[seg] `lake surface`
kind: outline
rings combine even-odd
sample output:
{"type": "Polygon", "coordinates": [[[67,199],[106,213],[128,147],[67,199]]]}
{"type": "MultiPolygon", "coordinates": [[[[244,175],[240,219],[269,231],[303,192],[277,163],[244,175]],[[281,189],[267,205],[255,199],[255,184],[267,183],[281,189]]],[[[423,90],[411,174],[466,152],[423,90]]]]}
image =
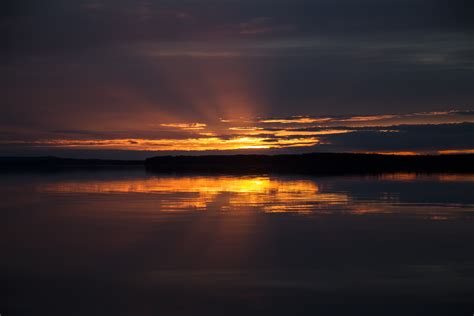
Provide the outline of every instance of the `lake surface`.
{"type": "Polygon", "coordinates": [[[318,177],[262,175],[248,176],[175,175],[157,175],[138,170],[115,171],[0,174],[0,315],[219,315],[266,314],[297,315],[472,315],[474,310],[474,175],[430,175],[398,174],[375,176],[318,177]]]}

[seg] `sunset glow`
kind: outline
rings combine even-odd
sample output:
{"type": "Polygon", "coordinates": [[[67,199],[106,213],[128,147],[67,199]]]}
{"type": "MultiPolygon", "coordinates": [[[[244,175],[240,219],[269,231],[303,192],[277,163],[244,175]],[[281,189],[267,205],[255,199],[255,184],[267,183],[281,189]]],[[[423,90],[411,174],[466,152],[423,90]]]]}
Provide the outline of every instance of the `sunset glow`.
{"type": "Polygon", "coordinates": [[[65,316],[234,315],[250,316],[309,315],[351,316],[356,315],[473,315],[474,288],[474,11],[469,0],[5,0],[0,5],[0,267],[0,316],[31,315],[65,316]]]}
{"type": "Polygon", "coordinates": [[[33,143],[34,146],[43,147],[57,147],[68,148],[91,149],[108,149],[131,150],[158,151],[194,151],[217,150],[254,149],[284,148],[291,147],[302,147],[315,145],[319,141],[315,138],[301,138],[269,140],[265,138],[253,137],[237,137],[229,139],[222,139],[214,137],[203,137],[201,138],[179,139],[163,139],[159,140],[139,139],[124,139],[102,140],[52,140],[38,141],[33,143]]]}
{"type": "Polygon", "coordinates": [[[384,148],[387,143],[383,140],[402,138],[426,130],[440,129],[441,136],[452,130],[470,130],[474,121],[474,115],[467,115],[454,111],[443,112],[363,116],[301,117],[263,119],[259,118],[211,119],[205,122],[192,122],[158,123],[145,125],[141,128],[131,128],[129,132],[110,132],[92,131],[71,136],[60,132],[45,134],[46,137],[34,140],[22,140],[21,138],[12,140],[0,140],[0,146],[8,146],[42,148],[57,148],[83,150],[117,150],[140,151],[176,152],[230,151],[247,150],[258,152],[264,150],[300,149],[318,151],[339,151],[377,153],[392,155],[443,154],[472,153],[472,148],[447,148],[441,145],[423,149],[424,143],[409,145],[409,141],[404,141],[405,146],[388,150],[384,148]],[[372,137],[380,143],[378,148],[363,148],[363,142],[351,140],[359,138],[371,142],[372,137]],[[85,138],[81,134],[101,136],[96,138],[90,137],[85,138]],[[122,137],[127,134],[138,137],[122,137]]]}

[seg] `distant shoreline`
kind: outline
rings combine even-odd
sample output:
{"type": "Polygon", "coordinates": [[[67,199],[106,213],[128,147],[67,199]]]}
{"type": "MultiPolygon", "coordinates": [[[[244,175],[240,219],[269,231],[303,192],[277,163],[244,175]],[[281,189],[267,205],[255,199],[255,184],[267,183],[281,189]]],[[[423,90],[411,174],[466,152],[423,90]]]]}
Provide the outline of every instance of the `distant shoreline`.
{"type": "Polygon", "coordinates": [[[0,173],[36,171],[86,170],[92,170],[115,169],[120,170],[134,168],[144,168],[145,160],[116,160],[94,159],[83,159],[65,158],[50,156],[46,156],[42,157],[0,157],[0,173]]]}
{"type": "Polygon", "coordinates": [[[167,172],[172,171],[176,172],[243,173],[277,173],[300,174],[337,175],[346,174],[373,174],[403,172],[436,173],[444,173],[448,172],[459,173],[474,173],[474,154],[462,155],[410,156],[371,154],[321,153],[313,154],[287,155],[246,155],[224,156],[193,156],[157,157],[146,159],[145,164],[147,170],[157,172],[167,172]]]}
{"type": "Polygon", "coordinates": [[[268,173],[305,174],[336,175],[349,174],[375,174],[401,172],[430,173],[474,173],[474,154],[456,155],[428,155],[412,156],[369,154],[328,153],[314,153],[312,154],[277,155],[232,155],[222,156],[218,155],[206,156],[164,156],[149,158],[145,160],[112,160],[90,159],[77,159],[53,157],[0,157],[0,172],[43,171],[76,170],[101,170],[105,169],[124,170],[142,168],[150,172],[161,173],[228,173],[245,174],[268,173]]]}

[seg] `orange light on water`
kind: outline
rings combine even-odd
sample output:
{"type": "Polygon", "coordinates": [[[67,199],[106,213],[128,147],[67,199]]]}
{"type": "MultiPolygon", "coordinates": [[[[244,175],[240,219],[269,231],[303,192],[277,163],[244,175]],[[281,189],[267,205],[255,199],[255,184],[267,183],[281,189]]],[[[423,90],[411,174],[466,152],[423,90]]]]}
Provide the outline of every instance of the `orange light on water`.
{"type": "Polygon", "coordinates": [[[157,197],[157,201],[160,211],[207,210],[209,205],[219,206],[221,210],[228,210],[258,208],[265,212],[306,212],[320,205],[339,205],[348,203],[348,196],[343,193],[322,193],[315,182],[308,180],[287,180],[275,179],[265,176],[237,177],[222,176],[218,177],[166,177],[128,180],[84,181],[42,185],[37,189],[42,192],[65,194],[63,193],[101,194],[105,195],[130,193],[145,194],[157,197]]]}

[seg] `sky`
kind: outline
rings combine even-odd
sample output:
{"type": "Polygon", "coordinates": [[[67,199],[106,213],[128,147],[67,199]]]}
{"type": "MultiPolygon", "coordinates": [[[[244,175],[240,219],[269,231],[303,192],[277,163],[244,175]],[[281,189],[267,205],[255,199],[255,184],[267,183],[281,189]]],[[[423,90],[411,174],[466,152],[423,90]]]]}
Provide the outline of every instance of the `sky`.
{"type": "Polygon", "coordinates": [[[31,156],[54,155],[68,157],[129,159],[172,154],[284,153],[317,152],[365,152],[421,154],[474,152],[474,11],[466,0],[149,0],[3,0],[0,5],[0,33],[3,43],[0,47],[0,156],[31,156]]]}

